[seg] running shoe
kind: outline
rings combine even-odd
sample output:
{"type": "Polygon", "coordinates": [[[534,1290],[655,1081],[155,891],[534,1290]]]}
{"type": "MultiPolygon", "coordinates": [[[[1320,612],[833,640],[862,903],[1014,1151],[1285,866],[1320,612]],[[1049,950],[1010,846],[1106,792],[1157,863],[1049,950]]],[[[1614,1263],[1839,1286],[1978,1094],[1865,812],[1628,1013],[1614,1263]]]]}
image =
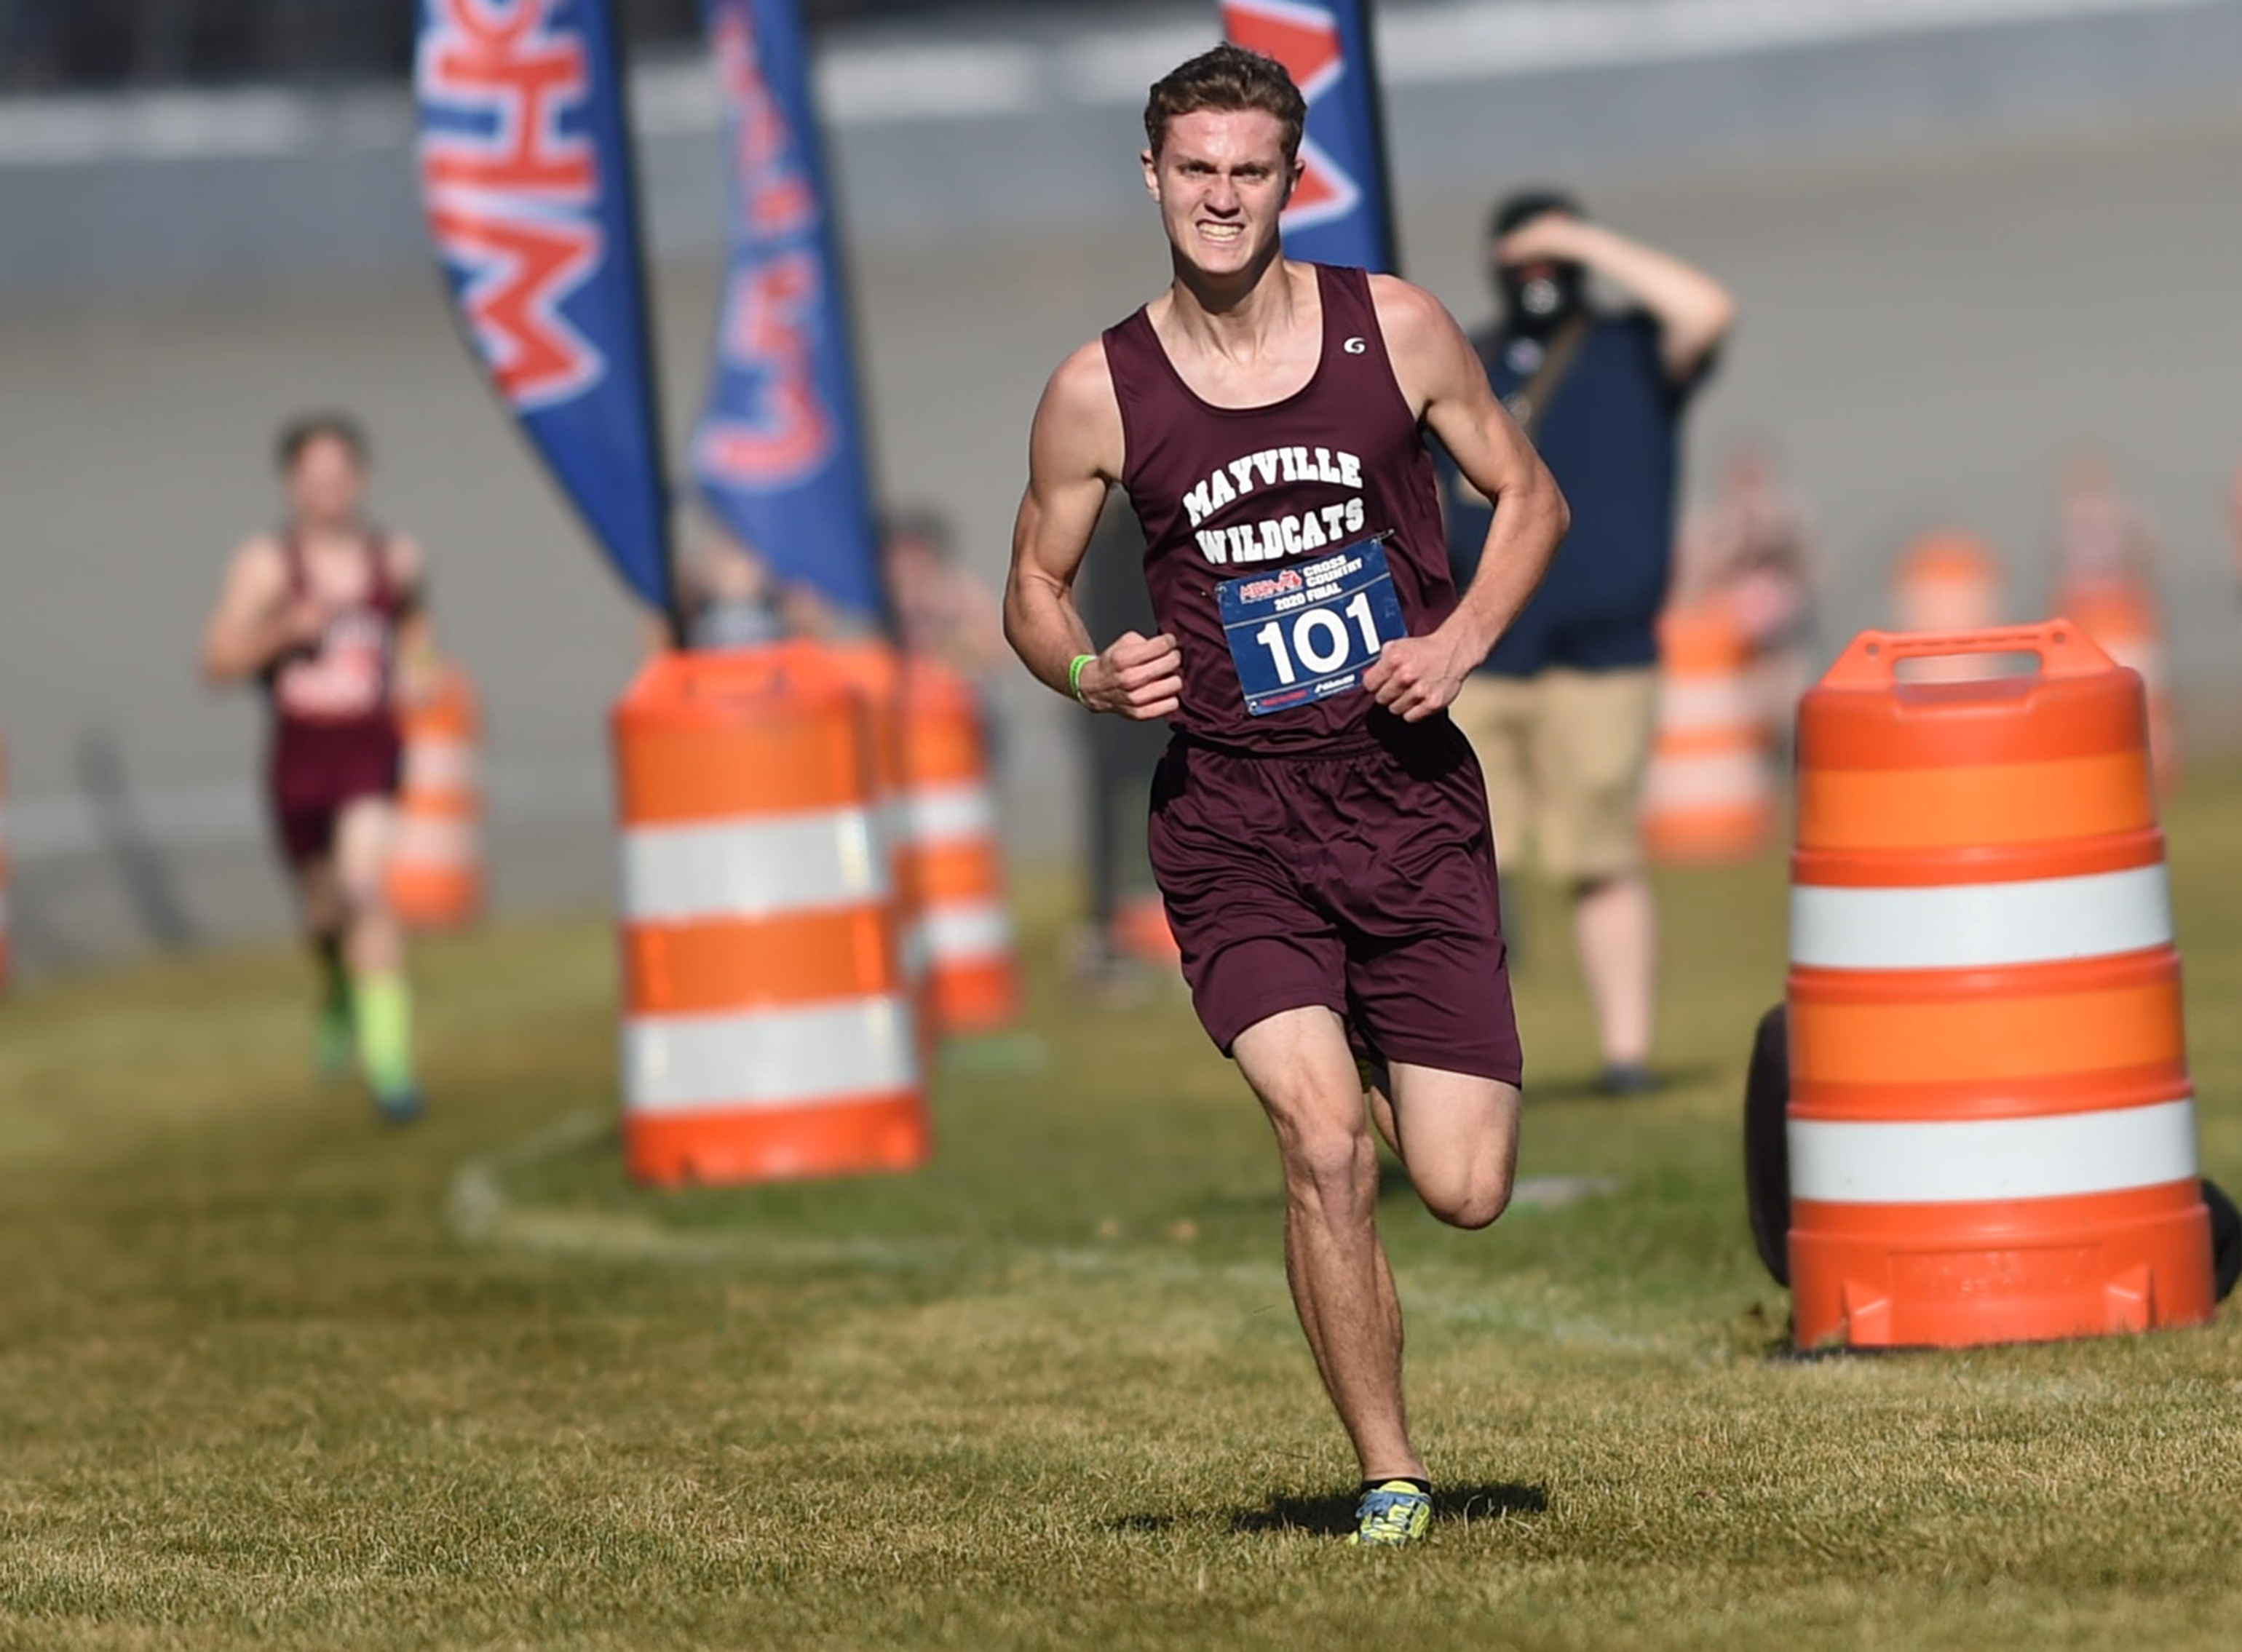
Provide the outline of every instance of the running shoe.
{"type": "Polygon", "coordinates": [[[409,1087],[384,1094],[377,1094],[375,1100],[378,1111],[385,1122],[393,1126],[410,1124],[421,1117],[425,1110],[424,1098],[418,1087],[409,1087]]]}
{"type": "Polygon", "coordinates": [[[1406,1481],[1393,1480],[1366,1489],[1356,1512],[1359,1529],[1346,1540],[1351,1545],[1400,1546],[1420,1542],[1427,1535],[1432,1518],[1432,1498],[1406,1481]]]}
{"type": "Polygon", "coordinates": [[[1661,1089],[1661,1082],[1657,1074],[1644,1062],[1608,1062],[1599,1077],[1598,1087],[1604,1095],[1615,1098],[1629,1098],[1652,1094],[1661,1089]]]}

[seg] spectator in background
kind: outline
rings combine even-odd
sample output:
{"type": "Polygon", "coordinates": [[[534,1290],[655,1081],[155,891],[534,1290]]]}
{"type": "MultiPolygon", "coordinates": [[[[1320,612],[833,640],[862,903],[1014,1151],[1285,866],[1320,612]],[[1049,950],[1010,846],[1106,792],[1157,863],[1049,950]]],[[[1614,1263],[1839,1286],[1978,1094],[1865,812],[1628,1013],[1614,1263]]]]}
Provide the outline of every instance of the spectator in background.
{"type": "MultiPolygon", "coordinates": [[[[1735,303],[1719,282],[1677,258],[1588,221],[1577,203],[1562,193],[1534,191],[1498,204],[1487,247],[1502,315],[1473,339],[1495,390],[1539,449],[1572,507],[1572,530],[1537,592],[1451,709],[1481,758],[1502,865],[1514,869],[1532,859],[1567,888],[1580,955],[1597,1019],[1606,1092],[1626,1094],[1650,1090],[1656,952],[1656,919],[1635,823],[1656,706],[1656,623],[1673,558],[1682,418],[1734,320],[1735,303]],[[1591,277],[1616,287],[1635,306],[1608,314],[1590,300],[1591,277]]],[[[1490,512],[1447,468],[1450,556],[1460,587],[1471,579],[1490,512]]]]}
{"type": "Polygon", "coordinates": [[[884,586],[892,612],[897,641],[905,657],[934,660],[977,686],[990,675],[1005,654],[995,592],[973,577],[958,561],[949,523],[935,511],[922,508],[897,512],[883,524],[881,551],[884,586]]]}
{"type": "Polygon", "coordinates": [[[1752,689],[1757,708],[1782,748],[1787,749],[1797,699],[1808,685],[1816,644],[1816,589],[1821,575],[1808,511],[1782,481],[1771,445],[1756,438],[1734,441],[1724,458],[1714,500],[1695,514],[1683,535],[1676,564],[1672,599],[1676,603],[1715,599],[1750,639],[1753,652],[1752,689]]]}
{"type": "MultiPolygon", "coordinates": [[[[717,650],[755,646],[796,636],[820,637],[834,635],[837,627],[829,606],[806,585],[782,584],[755,548],[720,524],[710,521],[697,537],[694,551],[675,569],[679,607],[685,620],[687,645],[694,649],[717,650]]],[[[668,617],[658,615],[649,618],[649,646],[659,651],[670,645],[668,617]]]]}
{"type": "Polygon", "coordinates": [[[2056,532],[2057,579],[2058,592],[2105,583],[2152,586],[2157,554],[2154,537],[2146,521],[2121,492],[2105,455],[2092,447],[2081,446],[2068,455],[2062,469],[2056,532]]]}

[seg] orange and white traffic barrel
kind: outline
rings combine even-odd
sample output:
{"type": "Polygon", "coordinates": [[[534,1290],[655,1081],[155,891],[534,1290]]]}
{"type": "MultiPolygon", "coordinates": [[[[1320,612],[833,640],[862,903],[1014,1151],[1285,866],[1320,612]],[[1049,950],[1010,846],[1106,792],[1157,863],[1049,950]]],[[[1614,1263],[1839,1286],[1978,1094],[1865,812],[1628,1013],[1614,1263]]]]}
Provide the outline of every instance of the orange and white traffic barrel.
{"type": "Polygon", "coordinates": [[[2154,590],[2147,580],[2125,574],[2068,579],[2059,591],[2057,609],[2077,623],[2112,659],[2140,674],[2145,688],[2151,752],[2158,783],[2167,792],[2178,778],[2181,756],[2178,725],[2165,665],[2163,629],[2154,590]]]}
{"type": "Polygon", "coordinates": [[[937,1032],[944,1035],[990,1033],[1010,1025],[1020,1012],[1021,982],[1005,888],[1002,848],[977,705],[970,685],[949,669],[930,661],[914,659],[905,664],[903,696],[904,784],[900,816],[909,885],[919,906],[918,948],[925,958],[927,1010],[937,1032]]]}
{"type": "Polygon", "coordinates": [[[2200,1181],[2166,874],[2145,744],[2142,686],[2066,619],[2039,625],[1930,638],[1865,632],[1801,702],[1789,983],[1789,1272],[1798,1345],[1959,1345],[2133,1331],[2204,1321],[2213,1307],[2211,1234],[2200,1181]],[[1959,681],[1898,680],[1900,661],[1997,652],[2036,653],[2036,673],[1959,681]]]}
{"type": "MultiPolygon", "coordinates": [[[[1988,629],[2002,623],[2004,576],[2000,558],[1989,543],[1978,536],[1961,530],[1943,529],[1919,535],[1904,548],[1895,568],[1893,597],[1898,630],[1946,634],[1988,629]]],[[[1923,680],[1969,676],[1977,669],[1967,659],[1943,657],[1925,661],[1916,668],[1923,680]]]]}
{"type": "Polygon", "coordinates": [[[662,654],[648,664],[613,713],[619,800],[625,994],[622,1054],[625,1160],[635,1178],[660,1184],[744,1181],[910,1168],[924,1162],[930,1147],[910,993],[899,967],[888,853],[876,822],[874,734],[858,692],[807,654],[775,670],[770,651],[662,654]]]}
{"type": "MultiPolygon", "coordinates": [[[[910,850],[905,802],[907,721],[904,711],[904,666],[901,655],[890,645],[875,639],[835,642],[798,639],[774,646],[766,655],[780,672],[807,669],[828,674],[857,692],[870,725],[875,813],[880,834],[888,849],[899,949],[904,977],[916,998],[923,998],[928,965],[924,953],[923,899],[916,859],[910,850]]],[[[921,1002],[922,1032],[932,1033],[932,1020],[921,1002]]]]}
{"type": "Polygon", "coordinates": [[[473,688],[464,672],[448,666],[432,696],[406,708],[402,715],[403,755],[396,835],[387,873],[387,895],[392,909],[408,927],[424,932],[466,926],[480,915],[484,898],[482,801],[477,759],[479,715],[473,688]]]}
{"type": "Polygon", "coordinates": [[[1656,732],[1645,782],[1641,821],[1645,847],[1654,859],[1668,864],[1713,864],[1746,859],[1767,847],[1775,827],[1778,799],[1772,759],[1773,739],[1750,675],[1755,653],[1749,636],[1717,599],[1669,608],[1660,619],[1661,682],[1656,732]]]}

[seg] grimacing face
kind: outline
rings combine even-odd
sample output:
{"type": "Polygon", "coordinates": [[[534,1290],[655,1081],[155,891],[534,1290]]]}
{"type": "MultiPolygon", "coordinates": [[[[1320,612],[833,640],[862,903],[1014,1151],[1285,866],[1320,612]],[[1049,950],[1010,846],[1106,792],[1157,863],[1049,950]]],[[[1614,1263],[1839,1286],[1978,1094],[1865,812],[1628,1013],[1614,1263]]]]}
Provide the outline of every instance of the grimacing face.
{"type": "Polygon", "coordinates": [[[334,436],[317,436],[299,451],[285,478],[285,494],[293,512],[305,520],[319,522],[345,522],[355,517],[365,490],[366,474],[362,462],[348,443],[334,436]]]}
{"type": "Polygon", "coordinates": [[[1282,150],[1283,125],[1277,117],[1258,110],[1232,111],[1200,110],[1171,117],[1160,150],[1142,155],[1147,189],[1160,206],[1168,237],[1179,255],[1197,269],[1213,277],[1256,268],[1278,241],[1279,217],[1302,170],[1297,157],[1288,163],[1282,150]]]}

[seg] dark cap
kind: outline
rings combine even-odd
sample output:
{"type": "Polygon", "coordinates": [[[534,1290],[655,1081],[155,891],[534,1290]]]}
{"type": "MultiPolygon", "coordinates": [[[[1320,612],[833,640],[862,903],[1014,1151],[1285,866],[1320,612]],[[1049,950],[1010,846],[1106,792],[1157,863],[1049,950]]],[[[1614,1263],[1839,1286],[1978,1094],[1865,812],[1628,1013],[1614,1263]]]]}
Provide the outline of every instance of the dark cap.
{"type": "Polygon", "coordinates": [[[1500,199],[1494,208],[1489,223],[1489,238],[1500,239],[1532,219],[1550,212],[1559,212],[1580,219],[1588,216],[1575,197],[1560,190],[1544,187],[1518,191],[1500,199]]]}

